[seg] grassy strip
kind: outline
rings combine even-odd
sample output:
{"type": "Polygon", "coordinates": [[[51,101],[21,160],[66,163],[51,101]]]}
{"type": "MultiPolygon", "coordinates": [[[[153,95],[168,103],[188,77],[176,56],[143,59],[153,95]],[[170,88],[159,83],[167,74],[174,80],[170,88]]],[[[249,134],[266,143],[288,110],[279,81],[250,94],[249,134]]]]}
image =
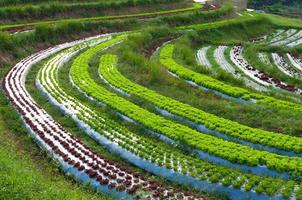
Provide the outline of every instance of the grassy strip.
{"type": "Polygon", "coordinates": [[[178,29],[182,30],[186,30],[191,29],[200,31],[203,30],[216,29],[214,28],[226,27],[239,24],[240,22],[241,24],[248,23],[257,23],[257,21],[261,21],[266,18],[265,17],[261,15],[256,15],[253,17],[252,17],[248,15],[243,15],[243,16],[232,19],[223,20],[221,21],[213,22],[202,24],[197,24],[185,26],[179,26],[178,29]]]}
{"type": "Polygon", "coordinates": [[[193,4],[193,6],[192,7],[179,9],[163,11],[155,12],[149,12],[136,14],[132,14],[116,16],[107,16],[95,17],[87,18],[73,19],[53,20],[40,22],[26,23],[18,24],[2,25],[0,26],[0,30],[19,27],[34,26],[42,25],[46,25],[58,23],[64,23],[79,22],[83,22],[90,21],[88,22],[105,20],[123,19],[130,18],[149,17],[153,17],[161,15],[172,14],[191,11],[198,10],[202,8],[202,4],[193,4]]]}
{"type": "Polygon", "coordinates": [[[255,22],[265,20],[277,27],[302,29],[302,20],[300,19],[296,19],[270,14],[266,14],[252,13],[253,16],[247,15],[245,14],[239,17],[229,20],[223,20],[221,21],[202,24],[198,24],[185,26],[180,26],[177,28],[183,30],[187,29],[202,30],[217,28],[222,27],[226,27],[237,24],[249,22],[255,22]]]}
{"type": "Polygon", "coordinates": [[[7,7],[0,8],[0,20],[3,24],[8,23],[16,23],[40,21],[54,19],[92,17],[98,16],[117,15],[132,13],[132,14],[144,12],[159,11],[171,9],[183,8],[193,4],[186,1],[180,0],[175,1],[167,0],[140,0],[136,1],[130,0],[123,0],[121,1],[108,1],[80,2],[60,3],[56,2],[52,3],[48,3],[37,5],[26,5],[7,7]]]}
{"type": "Polygon", "coordinates": [[[301,19],[291,18],[281,16],[272,14],[265,14],[264,16],[273,24],[280,27],[287,28],[293,28],[302,29],[302,21],[301,19]]]}

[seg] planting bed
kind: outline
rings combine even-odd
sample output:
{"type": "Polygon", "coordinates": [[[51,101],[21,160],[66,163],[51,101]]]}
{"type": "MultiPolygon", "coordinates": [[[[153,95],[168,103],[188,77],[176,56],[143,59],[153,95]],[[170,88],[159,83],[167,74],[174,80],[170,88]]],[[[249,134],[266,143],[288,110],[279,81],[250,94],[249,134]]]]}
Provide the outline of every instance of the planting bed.
{"type": "Polygon", "coordinates": [[[266,89],[266,88],[259,84],[251,80],[244,76],[244,74],[241,74],[239,70],[235,68],[232,64],[227,61],[226,57],[225,57],[229,47],[225,46],[219,46],[219,47],[215,49],[214,56],[216,62],[218,63],[219,67],[223,68],[223,69],[237,79],[243,80],[246,85],[247,86],[256,90],[261,91],[265,91],[266,89]]]}
{"type": "MultiPolygon", "coordinates": [[[[90,131],[86,128],[87,133],[102,145],[108,146],[109,149],[125,155],[128,160],[141,167],[143,165],[145,169],[161,176],[171,179],[172,173],[174,177],[172,180],[185,184],[190,184],[197,188],[205,187],[208,188],[215,188],[219,191],[226,191],[231,193],[231,195],[250,196],[262,196],[252,192],[245,194],[238,190],[226,187],[217,186],[213,183],[207,183],[203,180],[210,180],[218,173],[213,171],[218,171],[221,177],[218,182],[222,181],[227,178],[220,173],[228,171],[237,176],[244,176],[240,172],[233,170],[217,166],[204,162],[193,156],[189,156],[170,146],[156,142],[156,143],[149,139],[128,131],[122,127],[101,116],[101,114],[93,111],[78,100],[66,94],[63,88],[61,88],[56,76],[59,69],[78,49],[76,48],[67,52],[63,52],[46,63],[40,73],[39,84],[39,88],[51,96],[49,96],[56,105],[60,105],[63,110],[70,114],[73,118],[81,123],[86,123],[83,127],[88,126],[93,130],[99,131],[90,131]],[[105,136],[107,141],[105,145],[101,140],[99,134],[105,136]],[[189,167],[188,163],[194,163],[194,167],[189,167]],[[171,175],[166,177],[167,173],[171,175]],[[152,148],[156,145],[156,149],[152,148]],[[107,144],[111,142],[110,146],[107,144]],[[207,172],[209,169],[211,173],[207,172]],[[119,146],[119,151],[118,148],[115,146],[119,146]]],[[[99,48],[112,44],[109,40],[107,45],[101,44],[99,48]]],[[[106,59],[107,55],[101,59],[106,59]]],[[[254,177],[251,173],[249,176],[254,177]]]]}
{"type": "MultiPolygon", "coordinates": [[[[293,86],[294,85],[289,85],[275,78],[271,77],[267,74],[264,72],[258,70],[254,67],[249,64],[244,58],[242,54],[243,54],[243,48],[239,46],[235,46],[232,50],[230,55],[232,60],[236,65],[239,69],[240,69],[248,76],[253,79],[260,84],[267,86],[270,86],[278,88],[294,93],[298,94],[302,94],[302,90],[293,86]]],[[[291,76],[295,72],[288,72],[290,71],[289,67],[283,65],[285,64],[284,60],[283,63],[280,58],[277,54],[273,54],[273,58],[279,69],[285,73],[291,76]]]]}
{"type": "Polygon", "coordinates": [[[296,69],[292,67],[285,61],[283,57],[276,53],[273,53],[272,56],[273,59],[275,64],[278,68],[281,71],[285,74],[291,77],[295,78],[299,78],[300,74],[299,73],[296,69]]]}
{"type": "Polygon", "coordinates": [[[203,48],[199,50],[198,50],[197,54],[197,58],[198,64],[207,68],[211,68],[212,67],[209,61],[208,60],[206,55],[208,50],[211,47],[205,47],[203,48]]]}
{"type": "Polygon", "coordinates": [[[291,64],[298,70],[299,70],[300,73],[302,73],[302,60],[296,55],[292,55],[288,53],[287,56],[290,61],[291,64]]]}
{"type": "Polygon", "coordinates": [[[290,29],[286,30],[278,30],[268,35],[263,37],[256,41],[259,42],[268,44],[272,46],[281,46],[294,47],[299,45],[302,44],[302,31],[300,30],[293,29],[290,29]]]}

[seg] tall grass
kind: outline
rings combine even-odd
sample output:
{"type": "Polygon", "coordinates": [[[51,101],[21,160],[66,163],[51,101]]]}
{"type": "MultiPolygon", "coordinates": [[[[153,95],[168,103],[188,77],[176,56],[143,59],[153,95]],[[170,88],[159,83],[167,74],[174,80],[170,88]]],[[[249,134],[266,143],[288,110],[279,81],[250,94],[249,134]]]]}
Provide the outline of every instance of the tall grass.
{"type": "Polygon", "coordinates": [[[130,68],[135,68],[135,71],[142,71],[146,72],[149,76],[151,82],[159,82],[161,75],[161,70],[157,62],[151,61],[145,57],[142,53],[144,49],[148,47],[151,43],[161,38],[167,37],[173,34],[173,30],[163,26],[158,27],[149,27],[140,33],[129,37],[126,42],[123,43],[117,50],[119,57],[119,62],[126,65],[132,67],[130,68]]]}
{"type": "Polygon", "coordinates": [[[82,14],[86,16],[91,13],[95,13],[99,15],[102,11],[110,10],[108,9],[119,10],[128,9],[129,7],[148,6],[147,8],[158,4],[168,4],[178,2],[184,0],[174,0],[176,1],[168,0],[133,0],[111,1],[99,1],[95,0],[94,2],[76,2],[72,3],[56,2],[50,2],[42,4],[31,4],[19,6],[18,5],[9,7],[0,7],[0,20],[10,20],[8,21],[16,20],[20,21],[21,20],[28,19],[32,20],[35,19],[55,17],[59,15],[65,15],[70,16],[70,14],[75,13],[82,14]]]}

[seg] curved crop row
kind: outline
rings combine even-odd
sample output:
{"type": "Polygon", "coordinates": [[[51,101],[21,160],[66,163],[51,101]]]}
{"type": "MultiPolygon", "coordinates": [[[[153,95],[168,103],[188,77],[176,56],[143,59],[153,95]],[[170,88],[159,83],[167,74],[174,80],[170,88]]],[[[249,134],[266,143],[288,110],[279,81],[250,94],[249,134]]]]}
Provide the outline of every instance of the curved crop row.
{"type": "Polygon", "coordinates": [[[295,78],[299,78],[300,74],[299,74],[298,70],[288,64],[282,56],[277,53],[272,53],[272,57],[274,61],[274,63],[280,71],[281,71],[285,74],[291,77],[295,78]]]}
{"type": "Polygon", "coordinates": [[[153,91],[132,82],[124,77],[118,70],[116,64],[117,60],[116,56],[111,55],[107,55],[102,58],[99,71],[102,77],[112,85],[120,89],[129,94],[140,97],[149,101],[160,108],[177,115],[193,121],[193,122],[204,125],[208,128],[233,137],[240,138],[240,139],[273,147],[284,150],[293,151],[297,153],[302,153],[302,138],[290,136],[288,135],[275,133],[254,128],[249,127],[223,118],[218,117],[212,114],[207,113],[201,110],[159,94],[153,91]]]}
{"type": "Polygon", "coordinates": [[[290,30],[278,30],[272,33],[268,36],[267,36],[265,41],[261,41],[263,42],[273,44],[275,44],[285,40],[290,37],[297,33],[297,30],[293,29],[288,29],[290,30]]]}
{"type": "MultiPolygon", "coordinates": [[[[302,95],[302,91],[301,89],[294,86],[295,85],[290,85],[281,81],[280,80],[273,77],[272,77],[264,72],[257,70],[254,66],[250,65],[244,57],[243,54],[243,47],[239,46],[234,46],[236,47],[233,47],[230,53],[230,56],[232,60],[240,70],[241,70],[249,77],[257,82],[266,86],[270,86],[287,91],[293,93],[302,95]]],[[[281,69],[285,71],[283,68],[281,69]]]]}
{"type": "Polygon", "coordinates": [[[294,47],[299,45],[302,44],[302,32],[301,30],[293,29],[290,29],[286,30],[277,30],[263,37],[258,39],[255,41],[253,42],[259,42],[267,44],[273,46],[281,46],[294,47]]]}
{"type": "Polygon", "coordinates": [[[272,45],[276,46],[280,46],[284,45],[289,47],[293,47],[298,45],[302,43],[302,39],[301,41],[302,35],[302,31],[299,31],[295,30],[296,32],[288,37],[283,38],[280,40],[271,44],[272,45]]]}
{"type": "Polygon", "coordinates": [[[210,46],[206,47],[204,47],[198,50],[197,55],[196,54],[197,58],[198,64],[207,68],[208,69],[210,69],[212,67],[206,55],[208,50],[209,50],[210,46]]]}
{"type": "Polygon", "coordinates": [[[287,56],[291,64],[298,70],[299,70],[300,73],[302,73],[302,60],[297,57],[294,55],[292,55],[288,53],[287,56]]]}
{"type": "MultiPolygon", "coordinates": [[[[166,167],[176,173],[186,174],[202,181],[203,180],[213,183],[220,183],[224,187],[240,191],[242,187],[248,193],[252,188],[258,193],[263,193],[272,196],[279,192],[286,198],[293,194],[293,190],[295,185],[294,181],[285,181],[278,179],[269,178],[256,176],[251,174],[243,174],[235,170],[229,169],[204,162],[198,159],[180,152],[180,151],[161,142],[151,140],[129,131],[118,124],[102,116],[99,112],[93,111],[93,108],[86,105],[76,98],[71,96],[61,87],[57,76],[59,68],[81,49],[77,47],[65,51],[60,53],[45,63],[39,74],[39,84],[43,91],[47,93],[50,97],[55,99],[57,105],[64,107],[63,111],[68,111],[70,115],[75,116],[90,127],[106,138],[130,152],[139,156],[140,158],[156,164],[156,165],[166,167]],[[269,183],[269,187],[264,186],[269,183]],[[281,191],[287,191],[285,194],[281,191]]],[[[109,36],[102,41],[110,39],[109,36]]]]}
{"type": "MultiPolygon", "coordinates": [[[[98,84],[93,80],[88,71],[89,65],[89,59],[101,49],[103,49],[103,45],[98,45],[98,46],[91,48],[76,58],[70,71],[71,77],[74,83],[78,86],[80,90],[84,92],[89,96],[111,107],[135,121],[156,132],[164,135],[176,141],[179,141],[192,147],[240,164],[246,164],[251,166],[260,165],[265,165],[270,168],[282,172],[297,172],[302,171],[301,158],[295,157],[288,157],[267,152],[253,149],[249,147],[230,142],[199,132],[188,127],[171,121],[144,109],[111,92],[101,85],[98,84]]],[[[115,40],[121,40],[118,36],[115,40]]]]}
{"type": "Polygon", "coordinates": [[[277,99],[272,97],[270,97],[260,94],[254,93],[242,88],[232,86],[224,83],[211,77],[195,72],[180,65],[173,60],[174,45],[168,44],[162,48],[160,55],[160,60],[163,65],[171,72],[184,79],[192,81],[198,85],[218,91],[233,97],[240,98],[247,100],[255,99],[259,103],[269,105],[280,108],[302,112],[302,106],[299,104],[277,99]]]}
{"type": "MultiPolygon", "coordinates": [[[[5,78],[3,83],[3,87],[11,101],[20,114],[27,128],[40,146],[48,151],[52,157],[58,161],[64,170],[83,182],[91,184],[94,188],[108,193],[118,198],[125,198],[132,199],[131,195],[138,191],[143,198],[155,198],[169,194],[174,193],[173,190],[162,187],[157,183],[146,179],[142,174],[134,173],[130,170],[113,161],[108,160],[95,152],[85,145],[77,138],[68,132],[40,107],[36,103],[31,97],[25,88],[24,82],[28,71],[32,65],[46,58],[59,51],[77,44],[84,42],[84,40],[68,43],[56,46],[50,49],[44,50],[24,59],[12,68],[5,78]]],[[[190,198],[190,196],[186,196],[182,193],[177,193],[184,198],[190,198]]]]}
{"type": "Polygon", "coordinates": [[[279,29],[269,34],[264,36],[259,40],[256,41],[259,41],[268,43],[272,43],[282,39],[284,36],[289,34],[291,33],[288,33],[290,30],[287,31],[282,29],[279,29]]]}
{"type": "Polygon", "coordinates": [[[249,79],[242,74],[238,72],[238,71],[226,58],[226,54],[228,53],[229,49],[229,47],[227,46],[219,46],[215,49],[214,54],[214,58],[217,63],[219,66],[221,68],[233,76],[234,78],[242,80],[245,84],[247,86],[256,90],[261,91],[266,91],[267,89],[263,86],[249,79]]]}

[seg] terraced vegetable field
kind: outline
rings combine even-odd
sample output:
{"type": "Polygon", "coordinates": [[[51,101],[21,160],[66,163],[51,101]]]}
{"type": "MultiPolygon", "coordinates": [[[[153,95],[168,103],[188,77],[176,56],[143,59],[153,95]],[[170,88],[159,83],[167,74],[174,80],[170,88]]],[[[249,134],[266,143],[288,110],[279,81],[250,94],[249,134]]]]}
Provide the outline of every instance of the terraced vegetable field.
{"type": "MultiPolygon", "coordinates": [[[[302,104],[302,86],[301,27],[296,20],[253,12],[232,13],[233,9],[228,9],[228,4],[193,4],[186,1],[177,1],[179,6],[191,4],[189,8],[180,8],[148,13],[141,12],[133,14],[73,19],[62,19],[14,24],[1,24],[0,29],[36,27],[30,31],[11,34],[6,32],[0,33],[1,72],[3,96],[1,100],[0,119],[6,132],[20,138],[18,142],[47,158],[33,157],[33,165],[50,162],[49,167],[61,171],[54,174],[72,184],[80,183],[79,199],[86,195],[91,199],[91,195],[96,199],[110,198],[117,199],[264,199],[302,199],[302,104]],[[31,139],[21,141],[28,134],[31,139]]],[[[0,181],[0,198],[13,199],[16,195],[26,200],[26,191],[21,189],[5,194],[6,188],[13,188],[23,178],[15,179],[7,183],[0,181]]],[[[23,3],[31,7],[31,2],[7,2],[2,4],[11,9],[23,3]]],[[[75,7],[81,3],[89,5],[97,2],[66,2],[59,6],[75,7]]],[[[31,156],[30,152],[12,146],[13,150],[31,156]]],[[[41,0],[36,9],[50,4],[41,0]]],[[[36,199],[43,199],[47,190],[43,189],[44,196],[37,194],[36,199]]],[[[138,2],[139,7],[147,3],[143,0],[138,2]]],[[[8,167],[3,161],[6,172],[14,166],[8,167]]],[[[120,1],[115,6],[125,3],[120,1]]]]}

